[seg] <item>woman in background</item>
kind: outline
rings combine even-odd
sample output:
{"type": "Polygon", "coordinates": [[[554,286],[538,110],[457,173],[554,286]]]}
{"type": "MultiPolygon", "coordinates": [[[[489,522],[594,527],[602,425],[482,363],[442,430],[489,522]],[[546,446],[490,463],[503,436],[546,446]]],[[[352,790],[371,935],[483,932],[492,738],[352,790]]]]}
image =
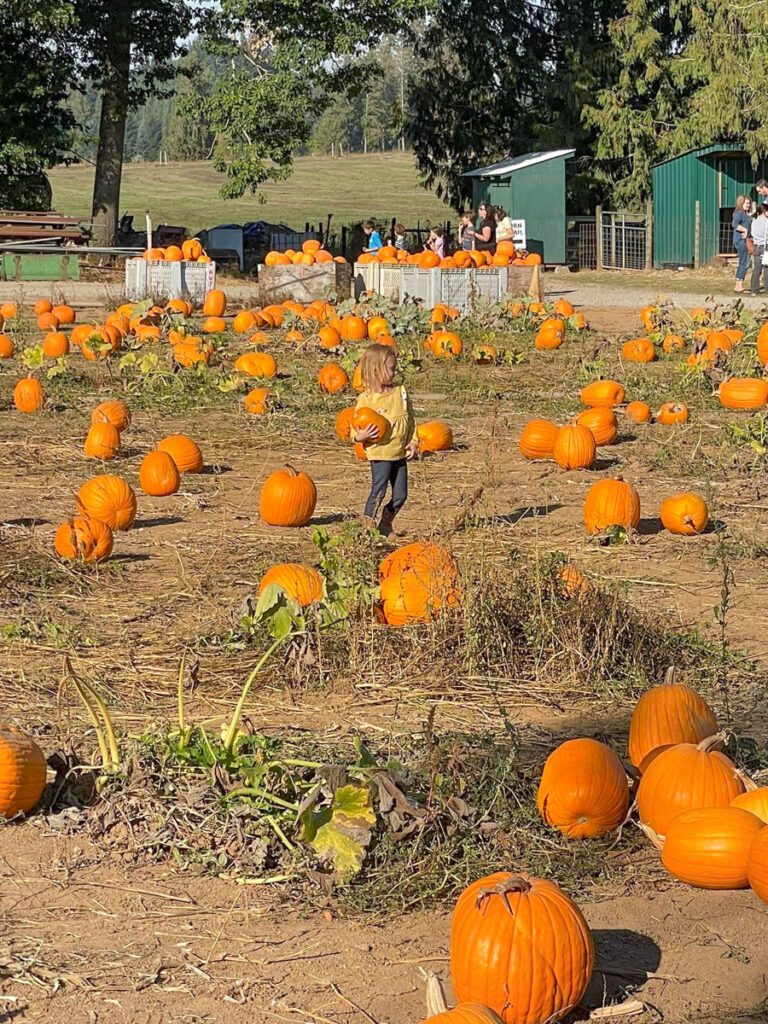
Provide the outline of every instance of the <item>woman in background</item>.
{"type": "Polygon", "coordinates": [[[475,249],[485,251],[491,251],[495,248],[496,242],[496,224],[493,207],[488,202],[482,202],[478,208],[478,212],[481,222],[475,233],[474,240],[474,245],[475,249]]]}
{"type": "Polygon", "coordinates": [[[749,213],[751,206],[751,199],[745,195],[738,195],[732,218],[733,238],[733,244],[738,256],[735,290],[737,292],[744,292],[744,282],[750,263],[750,255],[747,245],[747,239],[750,233],[751,223],[749,213]]]}

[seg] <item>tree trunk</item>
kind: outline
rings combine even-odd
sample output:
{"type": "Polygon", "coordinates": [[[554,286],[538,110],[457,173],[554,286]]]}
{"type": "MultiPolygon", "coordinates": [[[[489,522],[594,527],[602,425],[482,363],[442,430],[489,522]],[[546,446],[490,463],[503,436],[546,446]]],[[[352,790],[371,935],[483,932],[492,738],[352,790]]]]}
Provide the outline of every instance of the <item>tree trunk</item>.
{"type": "Polygon", "coordinates": [[[132,0],[123,0],[106,8],[106,21],[104,32],[109,42],[101,86],[102,101],[92,209],[93,242],[99,246],[112,246],[116,244],[127,108],[127,100],[130,78],[130,58],[133,6],[132,0]]]}

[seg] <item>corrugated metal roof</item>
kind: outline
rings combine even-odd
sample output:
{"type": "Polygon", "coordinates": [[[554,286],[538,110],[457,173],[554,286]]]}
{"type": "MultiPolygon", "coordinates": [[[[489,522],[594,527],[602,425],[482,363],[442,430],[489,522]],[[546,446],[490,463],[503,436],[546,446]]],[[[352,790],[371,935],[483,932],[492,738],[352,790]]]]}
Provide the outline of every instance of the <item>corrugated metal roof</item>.
{"type": "Polygon", "coordinates": [[[466,172],[460,176],[475,177],[501,177],[532,165],[558,158],[569,158],[574,155],[576,149],[564,149],[562,150],[537,152],[529,153],[516,157],[509,157],[492,165],[466,172]]]}
{"type": "Polygon", "coordinates": [[[695,148],[682,152],[657,163],[652,166],[657,167],[675,160],[691,155],[702,156],[714,153],[725,152],[746,152],[745,147],[743,143],[717,143],[705,147],[695,148]]]}

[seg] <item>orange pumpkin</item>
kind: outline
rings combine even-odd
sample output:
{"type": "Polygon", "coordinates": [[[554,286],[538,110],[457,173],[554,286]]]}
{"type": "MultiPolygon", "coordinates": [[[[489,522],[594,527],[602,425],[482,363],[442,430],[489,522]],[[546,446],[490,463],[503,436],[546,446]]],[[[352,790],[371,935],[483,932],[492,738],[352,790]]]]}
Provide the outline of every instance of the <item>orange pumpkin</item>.
{"type": "Polygon", "coordinates": [[[50,313],[58,320],[59,325],[71,325],[75,323],[76,317],[76,312],[71,306],[63,304],[61,305],[54,306],[50,313]]]}
{"type": "Polygon", "coordinates": [[[92,412],[91,419],[91,424],[104,423],[110,423],[120,432],[128,428],[131,422],[131,413],[127,406],[121,400],[108,400],[97,405],[92,412]]]}
{"type": "Polygon", "coordinates": [[[9,359],[13,357],[15,350],[14,344],[11,338],[4,334],[0,334],[0,359],[9,359]]]}
{"type": "Polygon", "coordinates": [[[318,343],[320,347],[326,350],[331,351],[338,349],[341,343],[341,339],[337,330],[330,326],[323,326],[318,333],[318,343]]]}
{"type": "Polygon", "coordinates": [[[202,330],[206,333],[223,333],[226,329],[226,322],[223,317],[213,315],[206,318],[202,325],[202,330]]]}
{"type": "Polygon", "coordinates": [[[666,832],[662,853],[662,861],[669,872],[679,880],[701,888],[716,890],[747,888],[749,884],[748,866],[751,848],[758,835],[765,827],[763,822],[749,811],[733,806],[703,807],[682,812],[672,819],[666,832]]]}
{"type": "Polygon", "coordinates": [[[98,520],[76,516],[59,526],[54,537],[54,548],[61,557],[71,561],[79,561],[90,564],[106,560],[112,552],[113,544],[113,535],[109,526],[98,520]]]}
{"type": "Polygon", "coordinates": [[[368,321],[367,326],[368,337],[374,341],[381,335],[389,333],[389,326],[385,317],[379,316],[375,316],[368,321]]]}
{"type": "Polygon", "coordinates": [[[255,388],[244,397],[244,405],[247,412],[252,415],[263,415],[269,410],[270,402],[272,395],[267,389],[261,388],[255,388]]]}
{"type": "Polygon", "coordinates": [[[197,444],[185,435],[171,435],[160,441],[157,446],[158,451],[164,452],[171,456],[180,474],[197,474],[202,472],[204,463],[201,451],[197,444]]]}
{"type": "Polygon", "coordinates": [[[136,513],[136,496],[129,484],[120,477],[106,474],[95,477],[83,484],[78,494],[78,506],[83,516],[106,523],[114,531],[128,530],[133,523],[136,513]]]}
{"type": "Polygon", "coordinates": [[[320,371],[318,375],[317,380],[321,390],[330,393],[336,393],[344,389],[349,383],[349,377],[342,367],[336,363],[327,363],[320,371]]]}
{"type": "Polygon", "coordinates": [[[748,811],[755,815],[764,823],[768,823],[768,787],[759,787],[741,794],[733,799],[730,806],[738,807],[748,811]]]}
{"type": "Polygon", "coordinates": [[[70,349],[69,342],[66,334],[62,332],[51,332],[44,337],[43,344],[43,353],[46,358],[58,358],[67,355],[70,349]]]}
{"type": "Polygon", "coordinates": [[[435,615],[457,606],[459,602],[457,566],[449,551],[443,547],[435,544],[418,542],[398,549],[386,557],[380,564],[379,577],[382,615],[387,625],[400,626],[410,623],[425,622],[435,615]]]}
{"type": "Polygon", "coordinates": [[[355,409],[351,421],[351,425],[354,431],[360,431],[370,426],[376,427],[377,432],[376,436],[369,441],[360,442],[366,446],[370,444],[378,444],[384,442],[388,437],[391,427],[391,425],[387,419],[372,409],[364,406],[355,409]]]}
{"type": "Polygon", "coordinates": [[[276,361],[270,353],[255,351],[257,352],[247,352],[238,357],[234,364],[234,369],[239,372],[255,377],[271,378],[275,376],[277,372],[277,366],[276,361]]]}
{"type": "Polygon", "coordinates": [[[436,452],[450,449],[453,444],[453,434],[451,428],[445,423],[441,421],[432,421],[418,425],[417,432],[420,452],[436,452]]]}
{"type": "Polygon", "coordinates": [[[749,884],[758,897],[764,902],[768,903],[768,828],[762,828],[753,841],[749,852],[747,864],[747,876],[749,884]]]}
{"type": "Polygon", "coordinates": [[[524,458],[534,460],[552,458],[556,439],[560,428],[555,424],[549,421],[538,419],[527,422],[519,441],[519,449],[524,458]]]}
{"type": "Polygon", "coordinates": [[[85,440],[84,451],[87,458],[93,458],[108,461],[116,457],[120,444],[120,435],[116,427],[108,422],[99,422],[91,425],[85,440]]]}
{"type": "Polygon", "coordinates": [[[553,458],[563,469],[583,469],[588,468],[594,463],[596,456],[596,444],[594,436],[588,427],[578,424],[571,424],[563,427],[559,430],[553,448],[553,458]]]}
{"type": "Polygon", "coordinates": [[[662,345],[664,351],[670,353],[680,351],[684,349],[686,344],[685,340],[682,336],[675,334],[669,334],[664,339],[662,345]]]}
{"type": "Polygon", "coordinates": [[[202,311],[204,316],[209,317],[222,317],[226,311],[227,301],[225,293],[219,289],[213,289],[206,294],[202,311]]]}
{"type": "Polygon", "coordinates": [[[576,423],[585,426],[592,432],[597,446],[607,446],[615,443],[618,428],[616,417],[612,409],[605,407],[587,408],[577,416],[576,423]]]}
{"type": "Polygon", "coordinates": [[[38,327],[43,331],[52,332],[58,331],[60,324],[60,322],[53,312],[49,313],[44,313],[39,316],[37,320],[38,327]]]}
{"type": "Polygon", "coordinates": [[[259,585],[259,595],[269,586],[275,584],[283,589],[288,597],[303,607],[309,606],[323,597],[323,579],[317,570],[309,566],[296,563],[282,563],[271,567],[262,578],[259,585]]]}
{"type": "Polygon", "coordinates": [[[651,422],[652,418],[652,413],[649,405],[643,402],[636,401],[628,404],[624,411],[626,417],[638,423],[651,422]]]}
{"type": "Polygon", "coordinates": [[[503,1024],[500,1017],[492,1010],[477,1003],[469,1003],[465,1002],[458,1005],[453,1009],[441,1011],[425,1020],[422,1024],[503,1024]]]}
{"type": "Polygon", "coordinates": [[[259,513],[263,521],[271,525],[290,527],[299,527],[308,524],[316,507],[317,493],[315,484],[306,473],[296,471],[292,466],[287,466],[273,473],[266,479],[261,491],[259,505],[259,513]]]}
{"type": "Polygon", "coordinates": [[[13,818],[16,814],[29,812],[38,802],[43,792],[46,782],[47,767],[43,752],[33,739],[15,727],[3,725],[0,729],[0,817],[13,818]]]}
{"type": "Polygon", "coordinates": [[[631,763],[638,769],[651,751],[659,748],[683,743],[696,744],[717,732],[718,725],[714,714],[704,699],[691,688],[675,682],[675,671],[670,669],[663,684],[648,689],[638,700],[631,719],[629,731],[629,755],[631,763]]]}
{"type": "Polygon", "coordinates": [[[537,801],[539,812],[544,822],[557,828],[569,838],[599,836],[618,827],[625,819],[629,804],[629,791],[626,773],[617,755],[608,746],[593,739],[573,739],[563,743],[547,758],[538,791],[537,801]]]}
{"type": "Polygon", "coordinates": [[[566,318],[573,316],[575,312],[575,310],[571,302],[563,298],[556,300],[554,307],[554,311],[558,316],[566,318]]]}
{"type": "Polygon", "coordinates": [[[349,315],[342,318],[339,332],[342,339],[346,341],[360,341],[365,339],[367,333],[366,322],[361,316],[355,315],[349,315]]]}
{"type": "Polygon", "coordinates": [[[621,526],[628,530],[637,528],[640,520],[640,503],[638,494],[634,487],[620,478],[597,481],[590,489],[585,499],[584,508],[584,519],[587,532],[591,535],[603,532],[617,526],[621,526]]]}
{"type": "Polygon", "coordinates": [[[236,314],[233,320],[233,329],[235,333],[242,334],[251,331],[255,328],[257,322],[254,313],[249,310],[243,310],[236,314]]]}
{"type": "Polygon", "coordinates": [[[498,1013],[506,1024],[541,1024],[558,1021],[579,1004],[590,980],[594,964],[594,945],[590,931],[579,909],[554,882],[536,878],[524,873],[512,874],[502,871],[476,881],[462,892],[453,914],[450,953],[453,989],[458,1001],[477,1001],[498,1013]]]}
{"type": "Polygon", "coordinates": [[[434,355],[439,358],[453,358],[457,357],[461,354],[463,347],[461,340],[455,332],[441,331],[434,337],[432,348],[434,355]]]}
{"type": "Polygon", "coordinates": [[[19,412],[29,414],[42,410],[45,402],[45,396],[39,381],[31,377],[20,379],[15,386],[13,393],[14,404],[19,412]]]}
{"type": "Polygon", "coordinates": [[[356,411],[354,406],[342,409],[337,415],[335,421],[335,433],[342,441],[351,442],[351,436],[352,419],[356,411]]]}
{"type": "Polygon", "coordinates": [[[733,799],[746,789],[741,777],[728,757],[714,748],[722,741],[720,735],[714,735],[697,744],[683,743],[666,748],[647,766],[638,788],[637,799],[640,820],[660,836],[666,836],[668,827],[677,813],[704,807],[727,807],[733,799]]]}
{"type": "Polygon", "coordinates": [[[754,378],[733,378],[722,383],[719,388],[718,394],[721,405],[730,409],[753,409],[760,408],[768,404],[768,382],[754,378]]]}
{"type": "Polygon", "coordinates": [[[617,382],[610,380],[601,380],[594,382],[583,389],[580,396],[582,403],[591,407],[611,407],[622,404],[625,398],[624,388],[617,382]]]}
{"type": "Polygon", "coordinates": [[[683,403],[665,403],[661,407],[657,416],[657,422],[668,425],[682,423],[688,421],[688,407],[683,403]]]}
{"type": "Polygon", "coordinates": [[[36,302],[34,306],[34,312],[36,316],[46,313],[52,312],[53,307],[51,302],[45,299],[41,299],[36,302]]]}
{"type": "Polygon", "coordinates": [[[707,526],[709,519],[708,509],[704,500],[696,494],[686,492],[671,496],[664,501],[661,507],[660,516],[663,525],[670,533],[692,536],[701,533],[707,526]]]}
{"type": "Polygon", "coordinates": [[[153,496],[168,496],[177,492],[180,486],[180,476],[176,465],[171,455],[164,451],[154,451],[146,455],[142,461],[139,473],[139,482],[142,489],[146,494],[153,496]]]}
{"type": "Polygon", "coordinates": [[[649,338],[643,337],[625,343],[622,348],[622,355],[626,360],[636,362],[648,362],[653,361],[656,357],[655,348],[652,341],[649,338]]]}

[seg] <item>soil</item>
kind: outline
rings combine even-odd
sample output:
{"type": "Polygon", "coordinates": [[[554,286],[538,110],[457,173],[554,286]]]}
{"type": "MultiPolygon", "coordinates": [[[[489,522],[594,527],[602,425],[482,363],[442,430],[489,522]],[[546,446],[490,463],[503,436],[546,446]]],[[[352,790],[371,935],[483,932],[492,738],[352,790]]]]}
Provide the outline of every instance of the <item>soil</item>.
{"type": "MultiPolygon", "coordinates": [[[[136,412],[120,458],[108,467],[136,484],[139,459],[162,436],[183,431],[201,442],[207,470],[168,499],[141,497],[137,524],[115,538],[119,573],[103,573],[85,586],[81,573],[56,567],[48,555],[53,527],[72,513],[77,489],[93,470],[81,456],[92,394],[57,416],[20,418],[14,411],[0,411],[0,460],[3,623],[14,627],[0,646],[0,676],[7,717],[56,743],[57,691],[64,652],[70,652],[82,673],[110,689],[117,725],[133,735],[174,715],[178,658],[194,638],[227,630],[268,564],[312,558],[309,532],[272,529],[257,518],[258,493],[265,475],[298,455],[319,489],[314,524],[333,530],[361,508],[369,486],[366,466],[350,462],[348,449],[291,419],[262,425],[233,407],[136,412]]],[[[333,900],[294,905],[262,879],[210,878],[167,865],[135,866],[113,851],[33,818],[0,828],[0,1020],[46,1018],[61,1024],[132,1021],[138,1024],[209,1021],[412,1024],[423,1019],[424,970],[435,970],[448,985],[449,914],[443,910],[392,917],[342,916],[333,900]]],[[[525,463],[515,442],[536,401],[554,403],[541,413],[557,418],[565,402],[578,409],[577,365],[547,357],[530,401],[522,400],[532,363],[489,370],[488,385],[501,395],[493,405],[446,394],[438,377],[413,391],[418,419],[450,417],[457,449],[413,465],[409,503],[398,521],[398,544],[436,533],[454,521],[482,477],[486,482],[473,538],[456,535],[456,546],[478,544],[491,560],[498,540],[527,552],[562,550],[596,584],[624,583],[631,602],[715,638],[714,608],[722,603],[722,571],[715,559],[716,533],[682,540],[659,529],[659,497],[684,489],[706,493],[715,520],[727,520],[731,532],[757,546],[768,525],[763,473],[746,474],[738,464],[717,463],[713,438],[724,422],[711,402],[677,432],[621,429],[620,445],[600,451],[599,476],[622,474],[636,485],[644,512],[636,544],[610,549],[587,543],[581,520],[582,501],[596,475],[561,471],[551,463],[525,463]],[[700,448],[709,454],[697,472],[700,448]]],[[[768,911],[752,892],[706,892],[675,884],[661,868],[652,868],[646,892],[596,891],[581,903],[597,942],[599,968],[578,1017],[605,1003],[633,997],[647,1005],[637,1021],[731,1020],[730,1013],[751,1011],[764,1001],[768,911]]],[[[326,693],[271,683],[258,690],[247,713],[257,729],[395,733],[416,730],[435,701],[441,729],[503,729],[495,698],[434,679],[425,691],[410,678],[361,689],[354,678],[326,693]]],[[[768,569],[761,551],[746,544],[732,559],[734,578],[727,641],[755,663],[753,688],[732,697],[732,726],[765,741],[764,702],[768,647],[768,569]]],[[[603,727],[624,736],[632,706],[583,692],[555,704],[534,689],[504,709],[516,726],[555,737],[603,727]]],[[[254,658],[213,649],[200,653],[199,685],[189,713],[214,720],[229,709],[254,658]]],[[[625,305],[585,309],[598,334],[631,331],[625,305]]],[[[72,705],[72,731],[82,737],[84,725],[72,705]]],[[[709,698],[724,711],[714,683],[709,698]]]]}

